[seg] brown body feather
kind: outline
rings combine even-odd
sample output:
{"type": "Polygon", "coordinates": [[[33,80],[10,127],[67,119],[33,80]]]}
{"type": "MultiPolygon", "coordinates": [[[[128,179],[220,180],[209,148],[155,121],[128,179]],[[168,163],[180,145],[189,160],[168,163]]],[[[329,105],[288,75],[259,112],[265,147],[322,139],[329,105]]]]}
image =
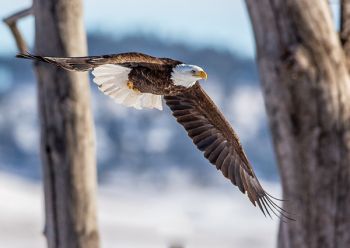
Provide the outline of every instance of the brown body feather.
{"type": "Polygon", "coordinates": [[[170,77],[172,71],[175,66],[182,63],[182,62],[166,58],[158,58],[140,53],[123,53],[121,54],[105,55],[99,56],[77,57],[67,57],[65,58],[33,55],[29,54],[20,54],[16,56],[20,58],[30,59],[34,60],[49,63],[68,70],[75,71],[88,71],[105,64],[115,64],[132,69],[129,75],[129,81],[133,83],[134,87],[143,93],[150,93],[158,95],[175,95],[181,92],[186,88],[182,86],[175,86],[170,77]]]}
{"type": "Polygon", "coordinates": [[[173,68],[182,62],[166,58],[157,58],[147,55],[139,53],[125,53],[112,55],[68,58],[45,57],[27,54],[21,54],[16,57],[37,60],[57,65],[68,70],[79,71],[87,71],[104,64],[115,64],[130,68],[129,79],[134,85],[140,91],[164,96],[167,105],[169,106],[178,122],[184,127],[198,149],[204,152],[204,156],[221,171],[223,175],[239,188],[241,192],[246,193],[255,207],[257,204],[264,214],[279,213],[286,218],[290,219],[285,213],[273,200],[274,198],[267,194],[260,184],[245,154],[237,136],[230,125],[210,98],[200,86],[198,82],[192,87],[188,89],[182,86],[175,86],[171,79],[171,73],[173,68]]]}

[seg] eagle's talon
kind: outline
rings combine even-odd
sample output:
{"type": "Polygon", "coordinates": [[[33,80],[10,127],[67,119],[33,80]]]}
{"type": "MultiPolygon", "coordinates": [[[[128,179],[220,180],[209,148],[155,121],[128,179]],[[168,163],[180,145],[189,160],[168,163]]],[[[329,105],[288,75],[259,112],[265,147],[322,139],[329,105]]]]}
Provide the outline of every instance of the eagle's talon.
{"type": "Polygon", "coordinates": [[[127,87],[137,93],[141,93],[139,89],[138,91],[138,89],[134,87],[133,82],[129,81],[127,83],[127,87]]]}
{"type": "Polygon", "coordinates": [[[134,89],[133,82],[129,81],[127,83],[128,88],[133,90],[134,89]]]}

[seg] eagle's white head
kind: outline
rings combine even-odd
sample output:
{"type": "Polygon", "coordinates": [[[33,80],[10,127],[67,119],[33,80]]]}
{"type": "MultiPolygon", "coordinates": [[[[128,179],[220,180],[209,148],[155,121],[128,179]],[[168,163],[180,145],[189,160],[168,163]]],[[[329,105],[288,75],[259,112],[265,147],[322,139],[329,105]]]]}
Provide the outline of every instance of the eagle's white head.
{"type": "Polygon", "coordinates": [[[201,79],[207,79],[207,74],[201,67],[193,65],[184,64],[180,64],[175,67],[174,68],[171,75],[171,78],[175,85],[178,85],[183,86],[188,88],[194,85],[196,81],[200,80],[201,79]]]}

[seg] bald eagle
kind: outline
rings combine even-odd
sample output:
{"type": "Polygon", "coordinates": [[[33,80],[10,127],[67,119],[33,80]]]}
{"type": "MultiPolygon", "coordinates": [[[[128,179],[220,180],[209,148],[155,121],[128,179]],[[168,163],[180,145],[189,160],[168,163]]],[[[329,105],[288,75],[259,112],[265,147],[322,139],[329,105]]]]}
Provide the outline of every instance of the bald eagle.
{"type": "Polygon", "coordinates": [[[274,198],[265,191],[259,182],[236,134],[228,122],[211,99],[202,88],[198,81],[202,79],[207,79],[207,74],[201,67],[184,63],[180,61],[167,58],[159,58],[139,53],[125,53],[112,55],[79,57],[47,57],[28,54],[19,54],[17,57],[50,63],[70,71],[91,71],[94,77],[93,81],[98,85],[99,90],[114,99],[117,103],[138,109],[151,108],[162,110],[162,97],[169,107],[177,121],[184,127],[192,141],[208,160],[243,193],[247,195],[254,206],[258,205],[264,215],[272,213],[290,219],[284,210],[274,202],[274,198]]]}

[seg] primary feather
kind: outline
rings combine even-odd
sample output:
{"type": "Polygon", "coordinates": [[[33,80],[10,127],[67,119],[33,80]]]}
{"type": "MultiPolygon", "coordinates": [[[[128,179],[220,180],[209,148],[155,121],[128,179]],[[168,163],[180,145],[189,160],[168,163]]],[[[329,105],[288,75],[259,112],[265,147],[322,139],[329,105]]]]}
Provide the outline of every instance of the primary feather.
{"type": "Polygon", "coordinates": [[[239,188],[242,193],[247,193],[248,197],[254,206],[258,206],[264,214],[280,214],[287,219],[291,219],[284,211],[273,202],[273,198],[265,192],[257,178],[244,152],[237,135],[211,99],[200,86],[198,82],[191,88],[182,94],[175,96],[165,96],[166,103],[172,111],[174,116],[177,120],[185,129],[197,148],[203,152],[205,157],[227,178],[235,185],[239,188]]]}

